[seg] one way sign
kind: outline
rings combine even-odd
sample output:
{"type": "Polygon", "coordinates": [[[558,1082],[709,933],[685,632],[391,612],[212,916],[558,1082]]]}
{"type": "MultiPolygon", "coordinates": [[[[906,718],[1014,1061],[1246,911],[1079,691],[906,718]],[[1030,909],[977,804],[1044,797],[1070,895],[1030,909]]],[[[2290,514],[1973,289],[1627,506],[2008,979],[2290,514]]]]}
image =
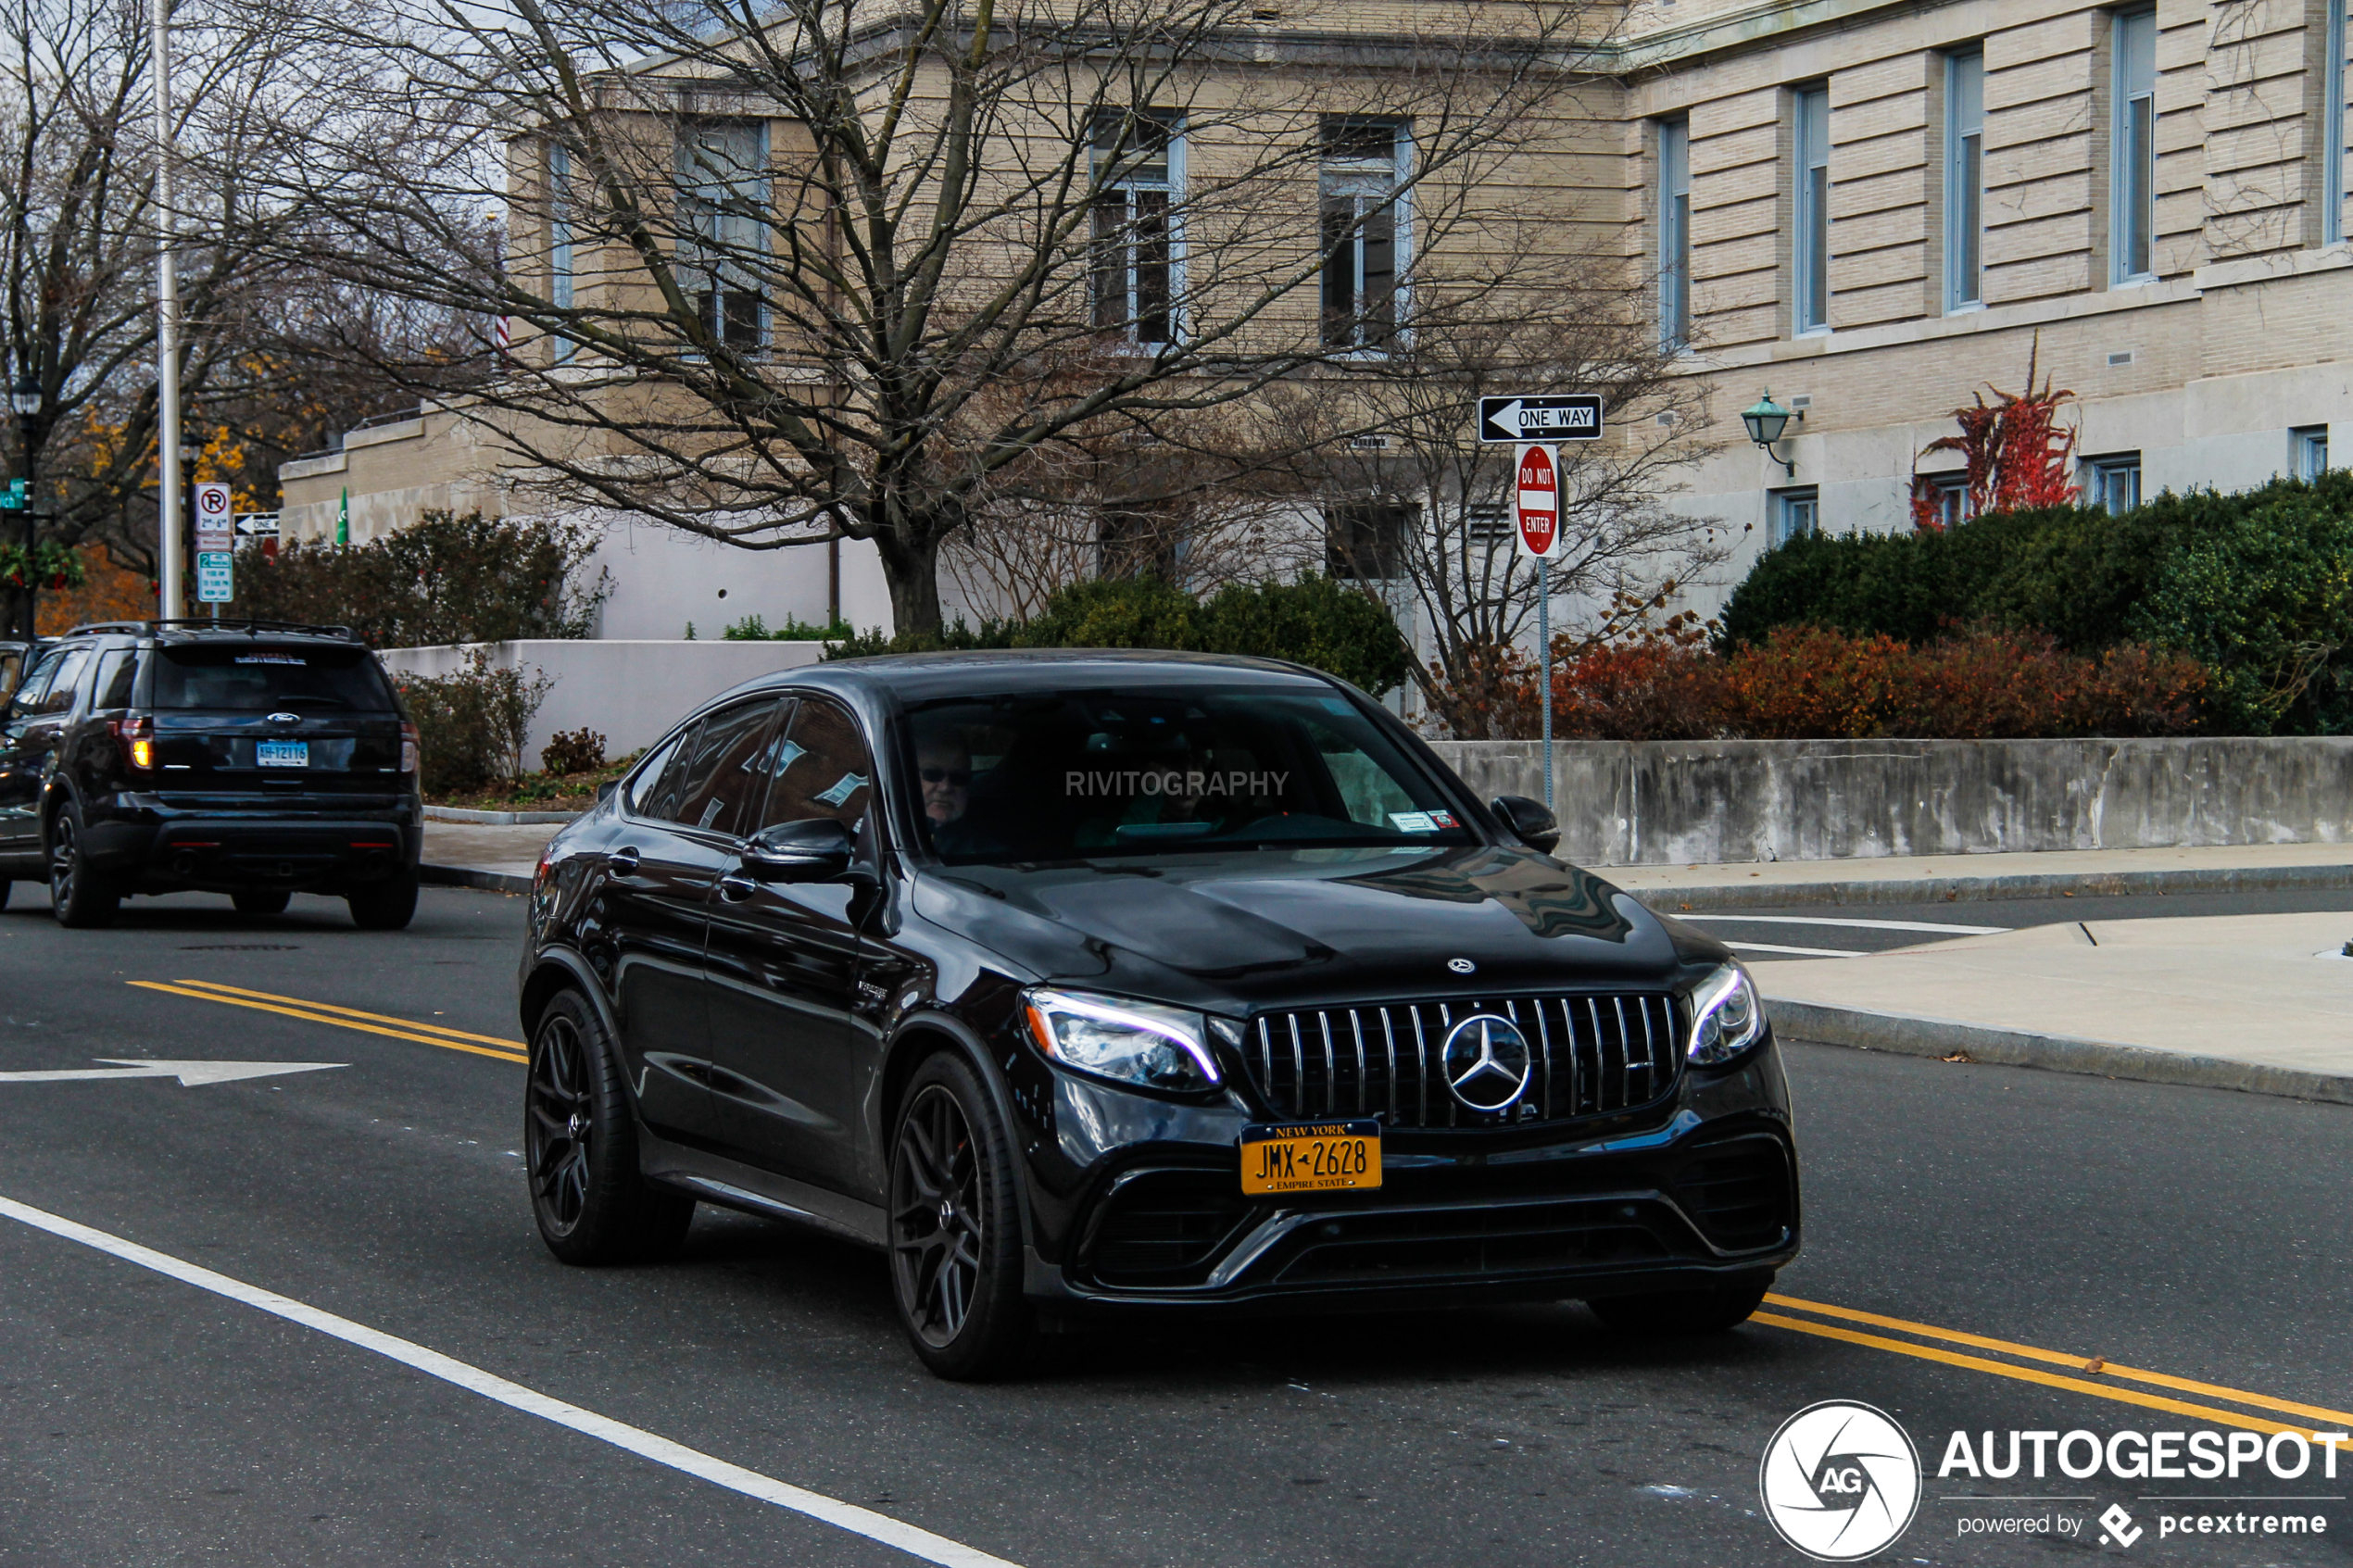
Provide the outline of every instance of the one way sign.
{"type": "Polygon", "coordinates": [[[1479,401],[1478,439],[1483,443],[1550,442],[1596,440],[1603,435],[1603,400],[1598,395],[1554,395],[1482,397],[1479,401]]]}

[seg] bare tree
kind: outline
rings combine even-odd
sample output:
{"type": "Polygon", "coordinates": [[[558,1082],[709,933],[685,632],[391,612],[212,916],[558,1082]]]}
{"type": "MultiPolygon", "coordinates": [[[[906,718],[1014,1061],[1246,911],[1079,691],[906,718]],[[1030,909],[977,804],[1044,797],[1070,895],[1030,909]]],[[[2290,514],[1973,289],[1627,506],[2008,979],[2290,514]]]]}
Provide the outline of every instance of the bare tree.
{"type": "Polygon", "coordinates": [[[1673,509],[1681,470],[1711,450],[1692,433],[1705,427],[1704,383],[1677,371],[1674,350],[1659,343],[1644,281],[1614,257],[1546,257],[1541,277],[1504,262],[1514,277],[1483,293],[1489,320],[1463,320],[1419,333],[1373,378],[1302,399],[1294,421],[1328,433],[1301,470],[1324,509],[1335,568],[1417,622],[1428,660],[1415,663],[1415,681],[1429,709],[1459,736],[1481,739],[1498,709],[1497,684],[1526,678],[1514,649],[1531,639],[1538,618],[1538,571],[1516,547],[1515,445],[1478,441],[1477,405],[1481,396],[1567,391],[1599,393],[1605,407],[1605,438],[1558,445],[1562,518],[1550,585],[1571,617],[1555,630],[1591,640],[1614,634],[1697,571],[1725,558],[1730,543],[1720,522],[1673,509]]]}
{"type": "MultiPolygon", "coordinates": [[[[937,626],[940,549],[977,517],[1063,502],[1105,440],[1222,408],[1260,427],[1238,450],[1260,467],[1295,448],[1292,433],[1251,412],[1265,389],[1308,373],[1347,376],[1475,301],[1480,284],[1463,262],[1486,246],[1498,170],[1565,133],[1581,62],[1615,14],[1579,0],[1443,0],[1402,10],[1373,37],[1353,7],[1292,4],[1272,28],[1251,0],[794,0],[761,9],[721,0],[516,0],[510,18],[437,0],[378,0],[310,17],[320,45],[367,64],[339,68],[336,124],[287,135],[276,197],[306,217],[301,262],[335,285],[371,288],[474,323],[480,382],[452,406],[502,452],[513,483],[756,549],[855,537],[877,546],[901,630],[937,626]],[[504,230],[482,217],[493,169],[507,176],[504,230]],[[492,322],[515,323],[513,352],[501,355],[492,322]]],[[[429,389],[449,366],[342,345],[400,384],[429,389]]]]}
{"type": "MultiPolygon", "coordinates": [[[[65,546],[102,540],[131,566],[154,571],[154,466],[157,424],[153,269],[164,219],[156,207],[153,86],[145,7],[97,0],[7,0],[0,16],[0,292],[5,292],[6,370],[12,384],[29,380],[40,394],[16,471],[31,474],[43,536],[65,546]]],[[[284,216],[258,204],[255,158],[279,144],[279,121],[303,106],[288,94],[290,31],[258,6],[222,16],[184,6],[175,25],[186,39],[188,65],[176,81],[177,138],[191,155],[177,194],[185,332],[182,372],[191,451],[220,467],[253,467],[247,450],[302,422],[300,409],[321,393],[300,364],[267,356],[273,263],[265,237],[284,216]]]]}

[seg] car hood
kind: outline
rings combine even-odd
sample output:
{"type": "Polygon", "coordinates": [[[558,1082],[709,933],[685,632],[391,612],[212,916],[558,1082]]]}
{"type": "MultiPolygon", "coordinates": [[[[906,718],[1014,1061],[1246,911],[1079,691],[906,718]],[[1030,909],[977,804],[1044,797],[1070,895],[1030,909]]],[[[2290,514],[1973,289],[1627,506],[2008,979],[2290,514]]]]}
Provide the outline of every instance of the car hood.
{"type": "Polygon", "coordinates": [[[1722,949],[1702,935],[1663,922],[1592,873],[1519,848],[1478,847],[1456,849],[1312,849],[1014,867],[948,867],[923,872],[916,889],[916,912],[1043,979],[1213,1007],[1229,1001],[1253,1006],[1285,998],[1482,994],[1605,981],[1660,982],[1694,963],[1720,961],[1722,949]]]}

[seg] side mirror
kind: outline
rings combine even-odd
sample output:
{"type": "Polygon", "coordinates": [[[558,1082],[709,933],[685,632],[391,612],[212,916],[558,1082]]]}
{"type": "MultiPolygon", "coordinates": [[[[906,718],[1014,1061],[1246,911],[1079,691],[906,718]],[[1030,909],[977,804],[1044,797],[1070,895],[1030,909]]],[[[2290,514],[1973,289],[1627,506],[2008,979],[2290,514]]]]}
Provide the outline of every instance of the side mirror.
{"type": "Polygon", "coordinates": [[[741,855],[747,873],[761,881],[779,883],[837,881],[848,872],[854,848],[854,839],[849,825],[831,819],[813,819],[774,824],[748,841],[741,855]]]}
{"type": "Polygon", "coordinates": [[[1507,795],[1494,797],[1490,809],[1517,838],[1541,852],[1550,853],[1559,843],[1560,832],[1554,813],[1536,800],[1525,797],[1507,795]]]}
{"type": "Polygon", "coordinates": [[[604,781],[598,786],[596,798],[600,805],[611,797],[618,789],[620,781],[616,779],[604,781]]]}

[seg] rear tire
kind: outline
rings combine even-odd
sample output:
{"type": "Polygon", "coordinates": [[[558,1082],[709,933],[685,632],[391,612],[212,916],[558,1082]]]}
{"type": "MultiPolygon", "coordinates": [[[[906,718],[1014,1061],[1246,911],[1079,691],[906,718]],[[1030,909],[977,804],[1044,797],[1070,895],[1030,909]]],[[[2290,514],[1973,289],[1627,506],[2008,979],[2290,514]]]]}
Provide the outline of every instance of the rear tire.
{"type": "Polygon", "coordinates": [[[1609,1328],[1625,1334],[1655,1336],[1705,1335],[1728,1331],[1746,1321],[1760,1306],[1772,1283],[1769,1277],[1746,1285],[1600,1298],[1586,1303],[1609,1328]]]}
{"type": "Polygon", "coordinates": [[[1003,1376],[1016,1368],[1032,1341],[1033,1315],[1022,1293],[1022,1243],[1016,1172],[1011,1139],[975,1071],[960,1056],[943,1051],[919,1065],[908,1088],[892,1142],[887,1228],[897,1312],[917,1356],[942,1379],[980,1381],[1003,1376]]]}
{"type": "Polygon", "coordinates": [[[576,990],[559,991],[543,1011],[530,1048],[526,1085],[525,1153],[534,1212],[544,1242],[560,1261],[585,1267],[660,1260],[673,1254],[686,1236],[696,1206],[694,1198],[651,1185],[641,1174],[634,1119],[612,1044],[585,999],[576,990]]]}
{"type": "Polygon", "coordinates": [[[250,916],[271,916],[283,913],[290,904],[290,894],[284,891],[254,890],[232,894],[233,904],[238,913],[250,916]]]}
{"type": "Polygon", "coordinates": [[[110,924],[118,910],[120,896],[113,882],[89,864],[82,849],[84,822],[77,802],[69,798],[53,816],[48,835],[51,891],[54,916],[62,926],[80,929],[97,928],[110,924]]]}
{"type": "Polygon", "coordinates": [[[348,894],[346,899],[354,923],[362,930],[391,931],[403,929],[412,921],[419,896],[419,876],[413,868],[397,872],[391,879],[348,894]]]}

